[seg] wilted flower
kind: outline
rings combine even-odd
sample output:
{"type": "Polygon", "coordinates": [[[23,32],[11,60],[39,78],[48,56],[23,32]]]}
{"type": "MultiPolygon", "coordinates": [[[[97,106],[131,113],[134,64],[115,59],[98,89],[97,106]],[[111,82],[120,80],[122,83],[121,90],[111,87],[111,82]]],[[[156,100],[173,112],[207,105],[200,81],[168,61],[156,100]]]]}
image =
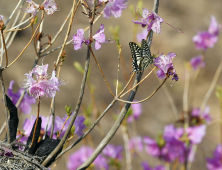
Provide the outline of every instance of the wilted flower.
{"type": "Polygon", "coordinates": [[[166,56],[161,53],[159,56],[160,57],[154,58],[154,65],[160,69],[157,71],[157,75],[159,79],[163,79],[167,77],[165,76],[169,76],[171,75],[173,76],[172,80],[178,81],[179,78],[174,68],[173,62],[173,58],[177,56],[175,55],[177,54],[169,52],[171,53],[166,54],[168,55],[166,56]]]}
{"type": "MultiPolygon", "coordinates": [[[[112,15],[116,18],[121,17],[122,11],[123,9],[127,8],[127,4],[125,3],[129,0],[109,0],[109,1],[105,8],[104,9],[104,15],[103,13],[104,18],[110,18],[111,14],[112,15]]],[[[108,0],[99,0],[99,2],[105,2],[108,0]]]]}
{"type": "Polygon", "coordinates": [[[113,159],[118,159],[120,161],[122,159],[122,155],[123,147],[121,146],[115,146],[111,144],[109,144],[103,149],[102,153],[107,156],[113,159]]]}
{"type": "Polygon", "coordinates": [[[40,66],[35,66],[31,72],[27,74],[24,74],[27,76],[26,83],[24,83],[24,87],[34,98],[42,97],[45,95],[47,96],[45,97],[49,97],[53,98],[56,94],[56,91],[59,91],[59,86],[64,85],[64,83],[59,80],[55,75],[56,74],[54,70],[53,70],[51,78],[49,79],[47,74],[48,64],[40,66]],[[35,74],[37,80],[36,80],[32,78],[32,74],[35,74]]]}
{"type": "MultiPolygon", "coordinates": [[[[93,149],[87,146],[82,146],[79,150],[70,155],[67,164],[67,168],[70,170],[75,170],[88,159],[93,152],[93,149]]],[[[108,170],[109,168],[109,166],[105,158],[100,155],[95,159],[94,163],[93,163],[98,170],[104,170],[102,169],[108,170]]]]}
{"type": "Polygon", "coordinates": [[[101,48],[101,43],[106,43],[110,41],[106,41],[105,36],[104,30],[104,26],[105,25],[101,24],[100,28],[97,32],[92,38],[93,39],[88,39],[86,40],[83,35],[84,35],[84,31],[83,29],[79,29],[77,30],[77,34],[75,35],[73,35],[73,39],[74,49],[77,50],[81,49],[82,45],[82,43],[89,44],[94,41],[95,41],[95,46],[93,47],[97,50],[101,48]]]}
{"type": "Polygon", "coordinates": [[[220,143],[216,148],[214,152],[214,154],[213,158],[207,158],[207,165],[206,165],[208,169],[209,170],[221,170],[222,168],[222,160],[221,162],[222,158],[222,146],[220,143]]]}
{"type": "MultiPolygon", "coordinates": [[[[36,99],[31,96],[27,93],[26,93],[23,98],[23,99],[20,104],[19,107],[23,113],[28,114],[30,113],[32,108],[31,109],[31,105],[35,103],[36,101],[36,99]]],[[[13,93],[13,86],[14,82],[13,79],[10,83],[9,88],[7,92],[8,92],[8,95],[11,99],[14,105],[16,104],[20,97],[23,91],[23,89],[19,89],[17,93],[13,93]]]]}
{"type": "Polygon", "coordinates": [[[219,26],[214,16],[212,16],[211,19],[211,23],[209,27],[208,31],[198,32],[199,33],[192,38],[192,39],[196,46],[196,47],[197,50],[201,49],[205,51],[208,49],[206,48],[213,48],[215,43],[218,41],[219,29],[220,31],[221,26],[219,26]]]}
{"type": "Polygon", "coordinates": [[[142,164],[141,164],[143,168],[143,170],[165,170],[164,166],[160,165],[155,167],[156,168],[151,168],[148,164],[147,162],[142,162],[142,164]]]}
{"type": "MultiPolygon", "coordinates": [[[[58,116],[56,116],[55,121],[55,125],[54,130],[55,134],[58,130],[60,132],[63,126],[63,129],[60,135],[61,138],[65,133],[70,123],[71,119],[71,117],[67,120],[65,126],[64,124],[64,128],[63,125],[68,116],[66,115],[62,118],[61,118],[58,116]]],[[[78,135],[80,138],[83,134],[83,130],[87,127],[86,126],[84,123],[85,119],[84,116],[77,116],[75,121],[74,124],[75,128],[75,132],[74,133],[78,135]]],[[[73,113],[72,115],[74,115],[73,113]]]]}
{"type": "MultiPolygon", "coordinates": [[[[132,111],[133,111],[131,115],[130,114],[128,118],[127,119],[128,124],[129,123],[133,122],[133,121],[138,119],[142,112],[142,107],[141,109],[142,105],[141,103],[136,103],[138,104],[133,104],[131,105],[132,111]]],[[[134,102],[136,102],[135,100],[134,102]]]]}
{"type": "Polygon", "coordinates": [[[130,151],[132,151],[133,153],[134,150],[139,151],[139,152],[143,150],[143,145],[142,138],[139,136],[135,137],[134,137],[129,140],[129,145],[130,151]]]}
{"type": "Polygon", "coordinates": [[[200,67],[205,67],[205,62],[203,62],[203,56],[201,55],[194,57],[190,60],[190,63],[193,69],[196,70],[200,67]]]}
{"type": "Polygon", "coordinates": [[[139,21],[132,21],[136,24],[140,24],[143,28],[147,26],[148,26],[147,29],[148,33],[150,30],[154,30],[152,31],[156,33],[161,33],[160,26],[161,28],[161,24],[164,20],[161,18],[154,12],[149,13],[149,10],[144,8],[142,14],[138,14],[139,21]],[[141,15],[142,17],[139,16],[141,15]]]}

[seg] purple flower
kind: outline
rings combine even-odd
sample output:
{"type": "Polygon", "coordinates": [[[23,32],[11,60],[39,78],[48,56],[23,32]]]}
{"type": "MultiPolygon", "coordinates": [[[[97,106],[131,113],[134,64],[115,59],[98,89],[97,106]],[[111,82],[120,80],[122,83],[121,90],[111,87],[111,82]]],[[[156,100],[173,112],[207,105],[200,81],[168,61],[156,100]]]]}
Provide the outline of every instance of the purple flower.
{"type": "Polygon", "coordinates": [[[161,53],[159,56],[160,57],[154,58],[154,65],[160,69],[157,71],[157,75],[159,79],[163,79],[166,78],[167,73],[169,75],[173,75],[172,81],[173,80],[177,81],[179,79],[173,66],[174,66],[173,63],[173,58],[177,56],[175,55],[177,54],[169,52],[171,53],[166,54],[168,55],[166,56],[161,53]]]}
{"type": "Polygon", "coordinates": [[[193,69],[196,70],[200,67],[205,67],[205,62],[203,62],[203,58],[202,55],[198,55],[200,56],[193,57],[190,61],[190,63],[193,69]]]}
{"type": "Polygon", "coordinates": [[[192,39],[195,44],[197,50],[201,49],[205,51],[208,49],[206,48],[213,48],[215,43],[218,41],[218,37],[220,28],[221,28],[218,24],[214,16],[212,16],[211,19],[211,23],[209,27],[208,31],[198,32],[199,33],[192,38],[192,39]]]}
{"type": "Polygon", "coordinates": [[[134,137],[129,140],[129,147],[131,151],[135,151],[134,150],[141,152],[143,149],[143,147],[142,138],[139,136],[135,137],[134,137]]]}
{"type": "Polygon", "coordinates": [[[208,105],[203,112],[202,115],[200,109],[201,108],[195,108],[193,109],[191,114],[193,118],[194,117],[197,117],[204,120],[208,125],[210,123],[212,119],[209,113],[210,112],[210,108],[208,105]]]}
{"type": "Polygon", "coordinates": [[[145,29],[144,28],[142,32],[137,34],[137,41],[140,42],[143,40],[141,39],[146,39],[146,37],[148,33],[149,32],[145,29]]]}
{"type": "Polygon", "coordinates": [[[206,125],[203,124],[198,126],[189,127],[185,130],[188,135],[188,137],[192,144],[197,144],[201,143],[202,140],[206,133],[206,125]]]}
{"type": "Polygon", "coordinates": [[[111,144],[109,144],[104,148],[102,153],[107,156],[113,159],[118,159],[120,161],[122,159],[122,155],[123,147],[121,146],[115,146],[111,144]]]}
{"type": "MultiPolygon", "coordinates": [[[[132,104],[131,106],[133,113],[127,118],[127,122],[129,123],[133,122],[133,121],[138,119],[142,112],[142,110],[141,105],[142,107],[141,103],[137,103],[139,104],[132,104]]],[[[135,100],[134,102],[136,102],[135,100]]]]}
{"type": "Polygon", "coordinates": [[[26,81],[27,81],[24,86],[31,95],[36,98],[41,97],[42,97],[45,95],[47,96],[45,97],[49,97],[53,98],[56,94],[56,91],[59,91],[59,86],[64,85],[64,83],[59,80],[55,75],[56,74],[54,70],[53,69],[52,75],[50,79],[48,79],[47,68],[48,70],[48,64],[40,66],[35,66],[31,72],[27,74],[25,74],[27,77],[26,81]],[[37,80],[36,80],[32,78],[32,74],[35,74],[37,80]]]}
{"type": "MultiPolygon", "coordinates": [[[[78,135],[80,138],[83,134],[83,131],[86,127],[84,123],[85,120],[84,116],[77,116],[75,121],[74,124],[75,128],[75,132],[74,133],[78,135]]],[[[66,115],[62,118],[61,118],[58,116],[56,116],[55,121],[55,125],[54,130],[55,134],[58,130],[60,132],[62,128],[64,123],[68,116],[66,115]]],[[[71,119],[71,116],[67,121],[65,125],[64,126],[62,133],[61,131],[60,137],[62,137],[65,133],[70,123],[71,119]]]]}
{"type": "Polygon", "coordinates": [[[149,154],[153,156],[160,156],[160,154],[161,152],[159,147],[156,141],[152,139],[151,139],[148,137],[144,137],[143,141],[145,145],[145,151],[149,154]]]}
{"type": "Polygon", "coordinates": [[[33,16],[34,18],[37,13],[38,8],[39,10],[39,5],[34,2],[31,0],[26,0],[26,3],[27,1],[30,5],[28,8],[22,9],[28,13],[31,13],[33,16]]]}
{"type": "MultiPolygon", "coordinates": [[[[36,103],[36,99],[26,93],[24,97],[19,106],[19,107],[23,113],[28,114],[30,113],[32,108],[31,107],[32,104],[36,103]]],[[[14,82],[13,79],[10,83],[9,88],[7,92],[8,92],[8,95],[11,99],[14,105],[16,104],[20,97],[23,90],[21,89],[19,89],[17,93],[13,93],[13,86],[14,82]]]]}
{"type": "Polygon", "coordinates": [[[79,29],[78,28],[77,33],[76,35],[73,35],[73,39],[74,49],[77,50],[81,49],[82,45],[83,42],[84,44],[85,40],[85,39],[83,35],[84,35],[84,30],[83,29],[79,29]]]}
{"type": "MultiPolygon", "coordinates": [[[[82,29],[78,29],[76,35],[73,35],[73,39],[74,49],[77,50],[81,49],[82,48],[82,44],[84,44],[82,43],[89,44],[94,41],[90,39],[88,39],[86,40],[83,35],[84,35],[84,30],[82,29]]],[[[104,26],[105,25],[101,24],[100,28],[97,32],[92,38],[94,39],[95,43],[94,49],[95,48],[97,50],[101,48],[101,43],[106,43],[110,41],[106,41],[105,36],[104,30],[104,26]]]]}
{"type": "Polygon", "coordinates": [[[214,154],[213,158],[207,158],[207,163],[206,167],[207,165],[208,170],[222,170],[222,160],[221,162],[222,158],[222,146],[220,143],[216,148],[214,152],[214,154]]]}
{"type": "MultiPolygon", "coordinates": [[[[26,119],[23,124],[23,128],[25,136],[29,136],[32,130],[32,128],[35,122],[36,118],[36,116],[31,115],[31,119],[26,119]]],[[[48,121],[48,117],[40,116],[42,119],[41,130],[45,131],[46,126],[48,121]]],[[[47,132],[50,133],[51,123],[52,125],[52,119],[50,118],[48,126],[47,132]]]]}
{"type": "MultiPolygon", "coordinates": [[[[109,0],[109,1],[105,8],[104,9],[104,15],[103,13],[104,18],[110,18],[111,14],[112,15],[116,18],[121,17],[122,11],[123,9],[127,8],[127,4],[125,3],[129,0],[109,0]]],[[[100,2],[106,2],[106,0],[100,0],[100,2]]]]}
{"type": "MultiPolygon", "coordinates": [[[[82,146],[79,150],[70,155],[67,163],[67,168],[70,170],[75,170],[88,159],[93,152],[93,149],[87,146],[82,146]]],[[[105,169],[106,170],[110,169],[109,168],[108,164],[105,158],[100,155],[95,159],[94,163],[95,167],[99,170],[105,169]]]]}
{"type": "Polygon", "coordinates": [[[161,33],[160,26],[161,28],[161,24],[164,20],[161,18],[154,12],[149,13],[149,10],[144,8],[143,11],[143,13],[138,15],[138,16],[139,20],[140,21],[132,21],[136,24],[140,24],[143,28],[147,26],[148,26],[147,29],[148,33],[151,29],[156,33],[161,33]],[[142,17],[139,16],[140,15],[142,15],[142,17]]]}
{"type": "Polygon", "coordinates": [[[164,166],[160,165],[155,167],[156,168],[151,168],[148,164],[147,162],[142,162],[142,164],[141,164],[143,168],[143,170],[165,170],[164,166]]]}
{"type": "Polygon", "coordinates": [[[54,0],[45,0],[43,4],[44,5],[44,9],[47,14],[48,15],[52,15],[55,11],[59,11],[57,9],[57,5],[54,0]]]}
{"type": "Polygon", "coordinates": [[[94,48],[97,50],[101,48],[101,44],[99,43],[105,43],[106,39],[105,41],[104,25],[102,23],[100,27],[100,28],[97,32],[93,37],[95,40],[95,44],[94,48]]]}

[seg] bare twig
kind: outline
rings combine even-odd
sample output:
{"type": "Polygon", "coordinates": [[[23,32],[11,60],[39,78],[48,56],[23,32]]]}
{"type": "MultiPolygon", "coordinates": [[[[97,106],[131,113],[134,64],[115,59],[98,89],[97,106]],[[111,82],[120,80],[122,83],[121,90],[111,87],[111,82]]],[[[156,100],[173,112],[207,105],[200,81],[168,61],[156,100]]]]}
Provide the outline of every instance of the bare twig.
{"type": "MultiPolygon", "coordinates": [[[[96,158],[108,143],[112,138],[115,134],[123,120],[130,106],[130,105],[128,102],[123,108],[118,117],[116,121],[110,130],[104,138],[100,143],[98,147],[97,147],[93,153],[78,169],[78,170],[82,170],[87,168],[96,158]]],[[[134,99],[136,92],[138,88],[138,85],[136,88],[132,90],[128,98],[128,101],[132,101],[134,99]]],[[[154,0],[154,8],[156,13],[158,12],[159,0],[154,0]]],[[[143,73],[139,73],[136,78],[134,82],[134,86],[135,85],[140,81],[142,74],[143,73]]],[[[154,34],[150,34],[151,37],[149,37],[148,42],[148,44],[150,47],[151,43],[150,41],[152,40],[152,35],[154,34]]]]}
{"type": "Polygon", "coordinates": [[[5,67],[9,66],[8,65],[8,57],[7,50],[4,37],[3,32],[3,30],[1,30],[2,39],[5,52],[6,58],[6,63],[5,67]]]}
{"type": "Polygon", "coordinates": [[[202,103],[200,108],[201,110],[201,114],[202,114],[210,97],[214,89],[218,79],[222,70],[222,61],[221,61],[217,69],[211,84],[210,87],[207,92],[202,103]]]}

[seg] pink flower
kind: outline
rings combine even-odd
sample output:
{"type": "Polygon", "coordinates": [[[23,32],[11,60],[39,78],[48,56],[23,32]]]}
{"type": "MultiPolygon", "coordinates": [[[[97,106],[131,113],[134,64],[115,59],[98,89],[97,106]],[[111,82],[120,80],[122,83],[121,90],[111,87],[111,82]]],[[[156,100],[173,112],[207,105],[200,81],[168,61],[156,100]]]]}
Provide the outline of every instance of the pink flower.
{"type": "Polygon", "coordinates": [[[139,136],[135,137],[134,137],[129,140],[129,147],[131,151],[135,151],[133,150],[140,151],[140,153],[143,149],[143,142],[141,137],[139,136]]]}
{"type": "MultiPolygon", "coordinates": [[[[82,29],[78,29],[76,35],[73,35],[73,39],[74,49],[77,50],[81,49],[83,43],[88,44],[89,44],[94,41],[91,39],[87,39],[87,41],[84,37],[84,30],[82,29]]],[[[97,32],[92,38],[94,39],[95,43],[94,49],[95,48],[97,50],[101,48],[101,43],[106,43],[110,41],[106,41],[105,36],[104,30],[104,26],[105,25],[101,24],[100,28],[97,32]]]]}
{"type": "Polygon", "coordinates": [[[94,48],[97,50],[101,48],[101,43],[105,43],[106,39],[105,41],[104,25],[102,23],[100,27],[100,28],[97,32],[93,37],[95,40],[95,44],[94,48]]]}
{"type": "MultiPolygon", "coordinates": [[[[116,18],[121,17],[122,11],[122,10],[126,8],[127,6],[125,2],[129,1],[127,0],[109,0],[109,1],[105,8],[104,9],[104,15],[103,13],[104,18],[110,18],[111,14],[112,15],[116,18]]],[[[100,0],[100,2],[105,2],[108,0],[100,0]]]]}
{"type": "Polygon", "coordinates": [[[164,166],[160,165],[155,167],[156,168],[151,168],[148,164],[147,162],[142,162],[142,164],[141,164],[143,168],[143,170],[165,170],[164,166]]]}
{"type": "Polygon", "coordinates": [[[198,126],[189,127],[185,130],[188,135],[189,140],[194,144],[198,144],[201,143],[202,140],[206,133],[206,125],[203,124],[198,126]]]}
{"type": "Polygon", "coordinates": [[[43,4],[44,4],[44,9],[47,14],[48,15],[52,15],[55,11],[59,11],[57,9],[57,5],[54,0],[45,0],[43,4]]]}
{"type": "Polygon", "coordinates": [[[147,29],[144,29],[142,32],[137,34],[137,41],[140,42],[143,40],[141,39],[146,39],[146,37],[148,33],[147,29]]]}
{"type": "Polygon", "coordinates": [[[209,27],[208,31],[198,32],[199,33],[192,38],[192,39],[195,44],[197,50],[201,49],[205,51],[208,49],[206,48],[213,48],[215,43],[218,41],[219,29],[220,31],[221,26],[219,26],[214,16],[212,16],[211,19],[211,23],[209,27]]]}
{"type": "Polygon", "coordinates": [[[142,112],[142,104],[140,103],[136,103],[138,104],[132,104],[131,107],[133,112],[132,113],[127,119],[128,124],[129,123],[133,122],[133,121],[138,119],[142,112]]]}
{"type": "Polygon", "coordinates": [[[34,2],[31,0],[26,0],[26,2],[27,2],[31,5],[27,8],[23,9],[24,10],[28,13],[34,14],[33,15],[34,18],[37,13],[38,8],[39,10],[39,5],[34,2]]]}
{"type": "Polygon", "coordinates": [[[168,74],[173,76],[172,80],[174,80],[178,81],[179,77],[178,77],[174,68],[173,62],[173,58],[177,56],[176,55],[175,53],[168,53],[167,56],[166,56],[161,53],[159,56],[160,57],[154,58],[154,65],[160,69],[157,71],[157,75],[159,79],[163,79],[166,78],[167,73],[168,74]]]}
{"type": "MultiPolygon", "coordinates": [[[[93,152],[93,149],[87,146],[82,146],[81,148],[72,154],[70,155],[68,160],[67,165],[66,164],[68,170],[75,170],[89,158],[93,152]]],[[[109,168],[109,166],[107,160],[102,156],[100,155],[95,159],[94,164],[96,168],[96,169],[101,170],[108,170],[109,168]]]]}
{"type": "Polygon", "coordinates": [[[144,137],[143,141],[145,145],[145,151],[149,154],[153,156],[159,156],[161,152],[161,151],[156,141],[148,137],[144,137]]]}
{"type": "Polygon", "coordinates": [[[123,147],[121,146],[115,146],[111,144],[109,144],[103,149],[102,153],[108,157],[112,158],[113,159],[118,159],[120,161],[122,159],[122,155],[123,147]]]}
{"type": "Polygon", "coordinates": [[[190,63],[193,69],[196,70],[200,67],[205,67],[205,62],[203,62],[203,58],[202,55],[198,55],[200,56],[193,57],[190,61],[190,63]]]}
{"type": "Polygon", "coordinates": [[[222,160],[221,162],[222,158],[222,146],[220,143],[216,148],[214,152],[214,154],[213,158],[207,158],[207,169],[210,170],[222,170],[222,160]]]}
{"type": "Polygon", "coordinates": [[[140,24],[143,27],[149,26],[147,28],[147,31],[153,30],[156,33],[161,33],[160,26],[161,28],[161,24],[164,20],[161,18],[154,12],[149,13],[149,10],[144,8],[143,11],[143,13],[138,15],[138,16],[139,20],[140,21],[132,21],[136,24],[140,24]],[[140,15],[142,15],[142,17],[139,16],[140,15]]]}
{"type": "Polygon", "coordinates": [[[210,113],[210,108],[211,107],[207,106],[206,107],[202,114],[201,113],[200,108],[195,108],[193,109],[191,114],[193,118],[194,116],[194,118],[197,117],[199,118],[197,119],[203,119],[205,123],[209,124],[210,123],[212,119],[209,113],[210,113]]]}
{"type": "Polygon", "coordinates": [[[24,87],[26,88],[30,95],[31,95],[36,98],[40,97],[44,97],[42,96],[46,95],[46,97],[50,97],[52,98],[56,95],[56,91],[59,91],[59,86],[64,85],[64,83],[59,80],[55,75],[56,74],[54,70],[53,70],[51,78],[49,79],[47,74],[48,64],[40,66],[37,65],[29,74],[25,74],[27,77],[26,82],[24,87]],[[32,74],[36,75],[36,80],[32,78],[32,74]]]}

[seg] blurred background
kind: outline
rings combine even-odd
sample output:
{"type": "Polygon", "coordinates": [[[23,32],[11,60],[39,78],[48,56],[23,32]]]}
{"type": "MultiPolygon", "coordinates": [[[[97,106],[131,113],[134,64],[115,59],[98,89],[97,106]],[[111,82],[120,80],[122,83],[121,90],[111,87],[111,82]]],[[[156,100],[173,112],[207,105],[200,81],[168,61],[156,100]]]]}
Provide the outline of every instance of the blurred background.
{"type": "MultiPolygon", "coordinates": [[[[178,120],[183,110],[183,95],[185,72],[185,68],[184,64],[189,61],[192,57],[200,55],[201,51],[196,51],[192,38],[199,31],[207,31],[210,23],[211,16],[214,15],[218,23],[222,23],[221,13],[222,1],[218,0],[211,1],[207,0],[188,0],[184,1],[178,0],[160,0],[159,10],[158,15],[166,21],[161,25],[161,34],[154,34],[151,49],[151,54],[175,52],[177,56],[174,60],[174,65],[179,77],[179,81],[171,88],[172,81],[169,79],[164,85],[168,90],[175,104],[178,111],[178,120]],[[181,34],[175,29],[165,23],[168,23],[182,32],[181,34]]],[[[162,87],[151,99],[142,104],[142,114],[135,123],[137,131],[129,132],[131,136],[148,136],[154,139],[162,132],[165,125],[175,123],[177,120],[174,115],[169,101],[162,87]]],[[[63,117],[66,113],[64,109],[65,105],[72,105],[74,110],[78,98],[82,76],[72,65],[76,61],[83,65],[86,57],[86,47],[83,43],[82,49],[75,51],[72,44],[65,46],[66,55],[66,59],[62,67],[60,78],[68,83],[60,88],[60,92],[57,92],[56,99],[56,115],[63,117]]],[[[122,50],[129,78],[131,69],[131,54],[128,44],[133,41],[138,43],[135,37],[137,33],[143,32],[143,28],[138,25],[136,34],[133,31],[135,27],[132,21],[136,19],[127,7],[122,13],[121,18],[115,18],[112,16],[108,19],[101,17],[93,27],[93,35],[98,30],[101,24],[105,24],[105,29],[106,39],[114,40],[110,31],[110,27],[120,26],[119,38],[120,42],[123,46],[122,50]]],[[[206,169],[205,162],[205,157],[211,157],[214,149],[219,142],[221,137],[219,119],[220,121],[220,102],[216,97],[214,91],[207,105],[211,108],[210,113],[213,119],[212,123],[207,129],[207,134],[200,145],[198,145],[196,158],[191,168],[193,170],[201,170],[206,169]]],[[[221,60],[221,51],[222,41],[220,37],[213,49],[207,50],[205,57],[206,67],[202,69],[198,80],[193,107],[200,107],[203,99],[211,83],[217,68],[221,60]]],[[[26,77],[24,74],[30,72],[35,59],[34,47],[32,43],[17,62],[3,73],[7,91],[10,80],[15,80],[14,93],[18,90],[26,77]]],[[[102,44],[102,48],[94,52],[101,67],[113,92],[115,92],[115,83],[117,74],[118,54],[116,43],[102,44]]],[[[107,87],[93,58],[92,57],[90,62],[91,70],[91,82],[95,87],[95,98],[98,109],[101,113],[109,104],[113,98],[110,94],[107,87]]],[[[68,13],[72,5],[72,0],[56,0],[59,10],[50,16],[45,16],[43,32],[46,36],[48,34],[54,37],[68,13]]],[[[8,51],[9,64],[15,59],[31,38],[31,28],[18,32],[11,46],[8,51]]],[[[155,74],[153,74],[141,84],[134,100],[140,100],[146,98],[158,87],[160,83],[155,74]]],[[[86,16],[80,12],[84,11],[80,5],[74,18],[74,23],[68,40],[71,40],[77,29],[88,27],[88,20],[86,16]]],[[[100,125],[106,135],[115,121],[113,115],[119,113],[121,104],[116,103],[114,107],[110,110],[102,120],[100,125]]],[[[5,22],[10,15],[16,4],[15,0],[1,0],[0,10],[5,22]]],[[[60,51],[58,50],[38,61],[40,66],[42,62],[49,65],[49,73],[53,69],[53,65],[60,51]]],[[[51,99],[49,98],[43,98],[41,102],[40,114],[48,117],[51,99]]],[[[83,144],[81,143],[63,156],[55,170],[64,169],[69,154],[74,152],[83,144]]],[[[95,147],[97,146],[102,139],[99,128],[96,127],[91,134],[95,147]]],[[[30,118],[31,114],[36,115],[37,111],[37,104],[32,105],[32,113],[28,115],[22,114],[19,119],[19,128],[22,129],[23,122],[26,118],[30,118]]],[[[120,128],[110,143],[118,145],[123,145],[122,132],[120,128]]],[[[62,44],[67,30],[67,24],[60,36],[50,49],[52,49],[62,44]]],[[[143,159],[147,161],[153,166],[161,163],[156,159],[144,153],[143,159]]],[[[89,89],[86,87],[83,103],[86,107],[90,102],[89,89]]],[[[0,113],[1,115],[0,124],[4,124],[5,116],[3,104],[1,101],[0,106],[0,113]]],[[[143,8],[153,9],[153,0],[147,0],[143,2],[143,8]]],[[[123,74],[122,67],[119,74],[121,83],[126,84],[123,74]]],[[[128,0],[128,6],[133,4],[136,9],[138,0],[128,0]]],[[[138,161],[133,161],[133,168],[139,167],[138,161]]],[[[216,84],[221,85],[222,81],[221,76],[216,84]]],[[[150,67],[144,73],[145,76],[151,70],[150,67]]],[[[41,4],[42,0],[35,0],[36,3],[41,4]]],[[[47,38],[42,38],[43,43],[48,41],[47,38]]],[[[10,29],[11,21],[6,27],[10,29]]],[[[82,106],[79,113],[83,114],[82,106]]],[[[38,15],[40,21],[41,12],[38,15]]],[[[191,76],[195,72],[191,72],[191,76]]],[[[4,135],[0,137],[3,139],[4,135]]]]}

